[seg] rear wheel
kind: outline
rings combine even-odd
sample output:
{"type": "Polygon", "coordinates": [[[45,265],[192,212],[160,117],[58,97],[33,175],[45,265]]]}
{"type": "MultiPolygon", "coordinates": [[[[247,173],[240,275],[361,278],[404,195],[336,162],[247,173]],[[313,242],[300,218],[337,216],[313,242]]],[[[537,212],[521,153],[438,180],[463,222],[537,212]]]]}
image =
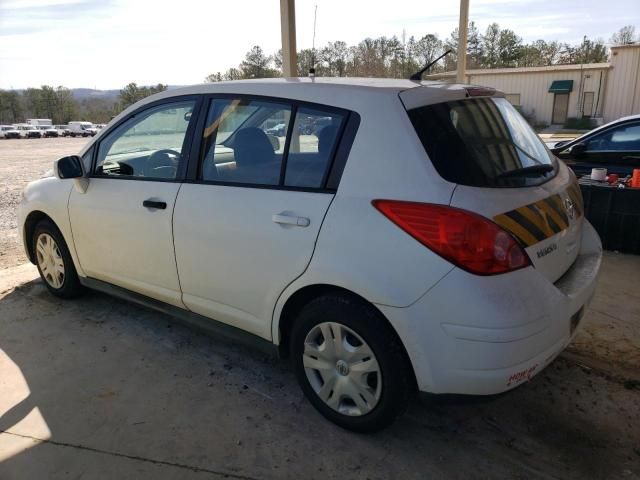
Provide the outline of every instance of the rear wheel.
{"type": "Polygon", "coordinates": [[[346,429],[361,432],[373,432],[384,428],[392,423],[406,408],[410,394],[410,380],[411,370],[404,357],[396,335],[377,310],[359,299],[344,294],[332,294],[315,299],[302,308],[292,331],[290,348],[297,378],[305,395],[318,411],[328,419],[346,429]]]}
{"type": "Polygon", "coordinates": [[[55,295],[64,298],[71,298],[77,296],[83,292],[83,288],[79,281],[76,270],[67,246],[58,228],[49,220],[42,220],[36,226],[32,239],[32,246],[38,270],[48,290],[55,295]]]}

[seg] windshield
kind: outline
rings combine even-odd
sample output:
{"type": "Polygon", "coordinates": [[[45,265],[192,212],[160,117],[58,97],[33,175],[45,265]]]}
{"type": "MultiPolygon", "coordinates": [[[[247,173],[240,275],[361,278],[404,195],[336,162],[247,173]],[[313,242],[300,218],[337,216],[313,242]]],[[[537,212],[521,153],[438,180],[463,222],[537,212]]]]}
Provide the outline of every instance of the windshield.
{"type": "Polygon", "coordinates": [[[415,129],[438,173],[448,181],[465,185],[486,187],[499,186],[507,187],[537,185],[553,177],[555,160],[543,143],[516,109],[505,98],[474,98],[419,107],[408,112],[415,129]]]}

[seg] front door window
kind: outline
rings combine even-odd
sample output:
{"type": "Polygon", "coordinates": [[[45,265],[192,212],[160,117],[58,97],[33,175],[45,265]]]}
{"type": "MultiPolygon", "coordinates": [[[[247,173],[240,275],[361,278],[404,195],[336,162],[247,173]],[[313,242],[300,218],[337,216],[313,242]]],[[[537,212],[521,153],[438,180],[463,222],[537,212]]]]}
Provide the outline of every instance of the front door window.
{"type": "Polygon", "coordinates": [[[172,180],[176,179],[179,165],[184,156],[186,133],[196,101],[186,101],[167,104],[152,108],[136,115],[108,134],[106,138],[100,142],[94,174],[98,176],[172,180]]]}

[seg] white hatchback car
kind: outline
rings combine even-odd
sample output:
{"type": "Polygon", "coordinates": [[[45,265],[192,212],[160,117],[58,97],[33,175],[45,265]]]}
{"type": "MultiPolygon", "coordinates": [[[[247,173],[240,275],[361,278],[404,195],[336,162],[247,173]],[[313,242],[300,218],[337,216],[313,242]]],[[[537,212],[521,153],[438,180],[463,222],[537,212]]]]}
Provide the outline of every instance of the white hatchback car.
{"type": "Polygon", "coordinates": [[[553,157],[522,117],[499,92],[471,86],[401,80],[300,78],[219,83],[172,90],[144,99],[119,115],[76,156],[64,157],[54,164],[55,177],[39,179],[26,188],[18,213],[26,250],[52,294],[72,298],[86,286],[169,312],[198,327],[267,347],[291,358],[304,394],[326,418],[355,431],[374,431],[387,425],[404,410],[411,392],[490,394],[506,391],[530,379],[552,361],[570,341],[595,289],[602,256],[599,238],[583,215],[580,191],[571,170],[553,157]],[[269,136],[264,130],[282,122],[287,128],[282,137],[269,136]],[[316,120],[324,127],[306,136],[303,125],[316,120]]]}

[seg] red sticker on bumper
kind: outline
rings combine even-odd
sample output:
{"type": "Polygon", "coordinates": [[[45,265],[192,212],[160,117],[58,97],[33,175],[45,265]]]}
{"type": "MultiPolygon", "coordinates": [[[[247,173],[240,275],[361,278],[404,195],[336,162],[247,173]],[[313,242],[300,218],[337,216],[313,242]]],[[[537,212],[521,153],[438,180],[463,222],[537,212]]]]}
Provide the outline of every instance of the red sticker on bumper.
{"type": "Polygon", "coordinates": [[[534,373],[538,366],[536,363],[535,365],[525,370],[520,371],[515,373],[510,376],[507,382],[508,387],[515,383],[519,383],[523,381],[531,379],[534,373]]]}

